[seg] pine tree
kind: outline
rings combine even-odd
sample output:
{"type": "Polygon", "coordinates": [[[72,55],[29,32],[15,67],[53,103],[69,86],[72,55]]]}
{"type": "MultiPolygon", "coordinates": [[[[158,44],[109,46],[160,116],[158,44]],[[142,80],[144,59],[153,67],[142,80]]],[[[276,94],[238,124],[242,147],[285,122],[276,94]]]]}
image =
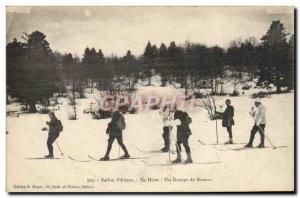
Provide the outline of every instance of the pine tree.
{"type": "Polygon", "coordinates": [[[55,58],[46,39],[46,35],[38,31],[36,31],[28,35],[26,33],[23,37],[25,40],[25,52],[26,56],[24,60],[24,64],[22,66],[22,77],[16,79],[18,82],[20,78],[25,83],[19,84],[19,90],[21,94],[19,97],[22,100],[27,104],[29,104],[29,112],[37,112],[35,105],[38,101],[44,103],[48,103],[49,98],[57,91],[57,86],[58,77],[57,72],[58,66],[56,63],[55,58]],[[26,94],[25,92],[20,89],[26,90],[26,94]]]}
{"type": "Polygon", "coordinates": [[[287,74],[288,60],[288,55],[289,47],[287,41],[287,36],[290,34],[286,32],[283,24],[279,21],[273,21],[269,29],[265,35],[261,38],[262,42],[262,54],[260,62],[260,70],[261,68],[260,77],[260,83],[264,82],[268,84],[273,83],[276,87],[276,92],[279,93],[281,92],[281,87],[286,85],[287,79],[288,72],[287,74]]]}
{"type": "Polygon", "coordinates": [[[170,77],[169,64],[168,50],[165,44],[163,43],[162,42],[158,51],[158,60],[157,71],[160,75],[161,76],[161,80],[162,86],[166,86],[166,83],[169,77],[170,77]]]}
{"type": "Polygon", "coordinates": [[[143,55],[143,72],[144,76],[148,79],[148,84],[150,87],[151,83],[152,71],[155,66],[154,65],[156,60],[155,60],[157,53],[157,51],[156,46],[152,46],[150,42],[148,40],[148,42],[143,55]]]}
{"type": "Polygon", "coordinates": [[[295,51],[294,44],[295,46],[294,33],[290,38],[289,42],[288,43],[288,48],[289,46],[288,53],[288,58],[287,73],[287,81],[286,83],[288,87],[288,89],[293,89],[294,87],[294,82],[295,76],[294,72],[295,68],[295,51]]]}
{"type": "Polygon", "coordinates": [[[23,71],[25,56],[25,48],[24,44],[20,42],[15,38],[12,42],[8,43],[6,47],[6,62],[7,66],[6,69],[6,73],[7,79],[6,77],[7,87],[7,104],[8,102],[8,95],[13,96],[11,97],[16,97],[20,98],[22,95],[26,94],[26,90],[22,89],[21,85],[26,82],[26,80],[23,75],[23,71]]]}

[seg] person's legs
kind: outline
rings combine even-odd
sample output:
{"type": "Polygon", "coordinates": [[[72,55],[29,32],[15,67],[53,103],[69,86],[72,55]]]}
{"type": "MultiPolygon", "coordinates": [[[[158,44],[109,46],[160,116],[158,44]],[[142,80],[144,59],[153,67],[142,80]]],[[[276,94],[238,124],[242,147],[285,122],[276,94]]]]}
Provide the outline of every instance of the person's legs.
{"type": "Polygon", "coordinates": [[[250,138],[248,144],[244,147],[252,147],[253,141],[256,133],[259,129],[258,126],[254,125],[251,131],[251,133],[250,138]]]}
{"type": "Polygon", "coordinates": [[[53,148],[52,144],[53,142],[51,136],[48,136],[47,142],[48,154],[49,152],[48,156],[50,156],[48,157],[53,156],[53,148]]]}
{"type": "Polygon", "coordinates": [[[176,146],[177,156],[176,160],[173,161],[173,163],[180,163],[181,161],[181,146],[182,142],[180,138],[176,141],[176,146]]]}
{"type": "Polygon", "coordinates": [[[257,147],[263,148],[264,146],[264,141],[265,137],[264,132],[265,126],[266,125],[263,124],[259,125],[258,129],[259,127],[260,139],[261,140],[259,146],[257,147]]]}
{"type": "Polygon", "coordinates": [[[170,142],[169,138],[169,134],[170,132],[169,127],[163,127],[163,131],[164,131],[162,136],[164,140],[164,148],[160,149],[164,152],[168,152],[169,150],[169,143],[170,145],[169,141],[170,142]]]}
{"type": "Polygon", "coordinates": [[[186,152],[189,153],[190,153],[190,148],[188,142],[188,137],[187,137],[183,139],[182,143],[184,147],[186,152]]]}
{"type": "Polygon", "coordinates": [[[45,157],[51,157],[55,156],[53,154],[53,144],[57,138],[59,136],[55,135],[51,134],[52,135],[49,135],[47,140],[47,144],[49,155],[45,157]]]}
{"type": "Polygon", "coordinates": [[[192,163],[193,161],[192,160],[190,148],[188,142],[188,138],[190,137],[185,137],[183,140],[183,145],[185,149],[187,156],[187,161],[186,159],[185,163],[192,163]]]}
{"type": "Polygon", "coordinates": [[[109,136],[107,150],[104,158],[109,158],[109,154],[111,150],[113,142],[114,142],[115,138],[114,136],[109,136]]]}
{"type": "Polygon", "coordinates": [[[118,136],[117,139],[118,143],[124,152],[124,156],[122,157],[129,157],[129,155],[125,145],[124,145],[122,136],[118,136]]]}
{"type": "Polygon", "coordinates": [[[229,144],[232,144],[233,143],[232,136],[232,126],[227,126],[227,128],[226,126],[228,134],[229,136],[229,140],[225,143],[229,144]]]}

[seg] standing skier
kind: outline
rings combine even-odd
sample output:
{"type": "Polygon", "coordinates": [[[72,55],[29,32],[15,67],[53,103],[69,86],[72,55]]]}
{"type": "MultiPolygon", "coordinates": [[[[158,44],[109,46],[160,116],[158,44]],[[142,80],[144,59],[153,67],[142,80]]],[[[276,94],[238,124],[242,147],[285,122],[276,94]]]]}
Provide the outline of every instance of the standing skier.
{"type": "Polygon", "coordinates": [[[228,98],[225,102],[226,106],[227,106],[224,112],[223,113],[219,112],[215,112],[222,116],[222,126],[227,128],[228,136],[229,134],[229,140],[224,144],[233,144],[232,129],[233,124],[234,126],[234,119],[233,121],[234,113],[234,108],[235,107],[231,106],[231,102],[228,98]]]}
{"type": "Polygon", "coordinates": [[[172,128],[167,122],[172,119],[171,118],[170,110],[166,105],[160,113],[159,111],[160,116],[162,117],[163,125],[163,132],[162,136],[164,141],[164,147],[160,150],[163,152],[168,152],[170,148],[170,132],[172,129],[172,128]]]}
{"type": "Polygon", "coordinates": [[[184,147],[187,155],[187,161],[186,159],[185,163],[193,163],[191,155],[191,152],[188,141],[190,135],[192,134],[190,129],[189,124],[191,124],[192,120],[188,115],[187,113],[179,110],[176,110],[174,114],[175,123],[177,126],[177,143],[176,141],[177,156],[176,160],[173,161],[173,163],[179,163],[182,161],[181,158],[181,145],[182,143],[184,147]]]}
{"type": "Polygon", "coordinates": [[[256,147],[260,148],[264,148],[264,140],[265,138],[264,131],[266,123],[266,109],[262,104],[260,99],[255,99],[254,104],[255,102],[255,107],[252,107],[250,112],[251,114],[254,118],[255,122],[253,128],[252,128],[250,137],[249,141],[247,145],[245,145],[246,148],[250,148],[254,146],[252,144],[256,133],[259,131],[260,135],[260,144],[256,147]]]}
{"type": "Polygon", "coordinates": [[[57,119],[54,113],[55,112],[50,112],[48,115],[50,119],[50,122],[46,121],[46,123],[49,127],[48,139],[47,140],[47,145],[49,153],[49,154],[44,157],[46,158],[52,158],[54,157],[53,150],[53,144],[57,138],[58,138],[60,133],[63,129],[63,127],[61,121],[57,119]]]}
{"type": "Polygon", "coordinates": [[[109,134],[108,144],[106,153],[104,157],[99,160],[104,161],[108,161],[109,159],[109,154],[111,150],[114,140],[117,139],[118,143],[123,150],[124,151],[124,155],[120,158],[125,159],[126,159],[130,157],[126,148],[124,144],[123,145],[122,130],[124,130],[126,126],[126,124],[124,118],[124,116],[119,111],[115,111],[112,116],[111,122],[107,124],[109,125],[108,126],[106,130],[106,133],[109,134]]]}

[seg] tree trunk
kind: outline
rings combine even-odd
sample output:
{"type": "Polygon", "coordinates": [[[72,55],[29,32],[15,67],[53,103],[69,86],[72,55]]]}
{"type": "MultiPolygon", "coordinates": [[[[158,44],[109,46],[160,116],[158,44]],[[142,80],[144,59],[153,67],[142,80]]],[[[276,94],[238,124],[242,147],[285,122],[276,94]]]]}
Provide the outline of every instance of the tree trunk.
{"type": "Polygon", "coordinates": [[[279,93],[281,93],[281,88],[280,84],[277,84],[276,88],[276,92],[279,93]]]}
{"type": "Polygon", "coordinates": [[[277,75],[276,78],[276,92],[279,93],[281,92],[281,84],[279,75],[277,75]]]}
{"type": "Polygon", "coordinates": [[[29,111],[30,113],[34,113],[37,112],[36,105],[35,107],[35,102],[30,102],[29,105],[29,111]]]}
{"type": "Polygon", "coordinates": [[[90,85],[91,93],[92,95],[93,92],[93,83],[92,81],[90,85]]]}
{"type": "Polygon", "coordinates": [[[214,93],[214,82],[212,77],[211,80],[211,92],[214,93]]]}

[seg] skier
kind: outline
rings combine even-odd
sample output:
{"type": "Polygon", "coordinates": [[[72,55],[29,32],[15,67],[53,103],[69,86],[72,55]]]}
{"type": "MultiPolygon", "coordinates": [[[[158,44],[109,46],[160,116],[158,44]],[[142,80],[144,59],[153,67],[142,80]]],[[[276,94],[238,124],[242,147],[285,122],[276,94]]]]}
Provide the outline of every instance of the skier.
{"type": "Polygon", "coordinates": [[[48,139],[47,140],[47,145],[49,153],[49,154],[44,157],[46,158],[54,158],[53,149],[53,144],[57,138],[58,138],[60,133],[63,129],[63,127],[61,121],[57,119],[54,112],[50,112],[48,115],[50,119],[50,122],[46,121],[46,123],[49,127],[48,139]]]}
{"type": "Polygon", "coordinates": [[[224,144],[233,144],[232,129],[233,124],[234,126],[234,119],[233,121],[234,113],[234,108],[235,107],[231,106],[231,102],[228,98],[225,102],[226,106],[227,106],[224,112],[217,112],[216,110],[216,113],[221,115],[222,117],[222,126],[227,128],[228,136],[229,134],[229,140],[224,144]]]}
{"type": "Polygon", "coordinates": [[[262,104],[260,99],[258,98],[259,99],[255,99],[254,104],[255,102],[255,107],[253,107],[252,106],[250,114],[254,117],[255,122],[253,128],[252,128],[250,137],[249,141],[247,145],[245,145],[246,148],[250,148],[254,146],[252,144],[256,133],[259,131],[260,135],[260,144],[256,147],[260,148],[264,148],[264,140],[265,138],[264,131],[266,123],[266,109],[262,104]]]}
{"type": "Polygon", "coordinates": [[[176,110],[174,114],[175,123],[177,126],[177,143],[176,141],[177,156],[176,160],[173,161],[173,163],[179,163],[182,161],[181,158],[181,145],[182,143],[184,147],[187,155],[187,160],[183,163],[193,163],[191,155],[191,152],[188,141],[190,135],[192,134],[190,129],[189,124],[191,124],[192,120],[188,115],[187,113],[180,110],[176,110]]]}
{"type": "Polygon", "coordinates": [[[163,123],[163,132],[162,136],[164,141],[164,147],[160,150],[163,152],[168,152],[170,148],[170,130],[172,130],[172,126],[168,125],[167,121],[171,120],[171,116],[170,111],[166,105],[160,113],[159,111],[160,116],[162,117],[163,123]]]}
{"type": "Polygon", "coordinates": [[[126,159],[130,157],[126,148],[124,144],[123,145],[122,130],[124,130],[126,126],[126,124],[124,118],[124,116],[119,111],[115,111],[112,116],[111,122],[107,124],[109,125],[108,126],[106,130],[106,133],[109,134],[108,144],[106,153],[104,157],[99,160],[104,161],[108,161],[109,159],[109,154],[111,150],[114,140],[117,139],[118,143],[123,150],[124,151],[124,155],[120,158],[122,159],[126,159]]]}

